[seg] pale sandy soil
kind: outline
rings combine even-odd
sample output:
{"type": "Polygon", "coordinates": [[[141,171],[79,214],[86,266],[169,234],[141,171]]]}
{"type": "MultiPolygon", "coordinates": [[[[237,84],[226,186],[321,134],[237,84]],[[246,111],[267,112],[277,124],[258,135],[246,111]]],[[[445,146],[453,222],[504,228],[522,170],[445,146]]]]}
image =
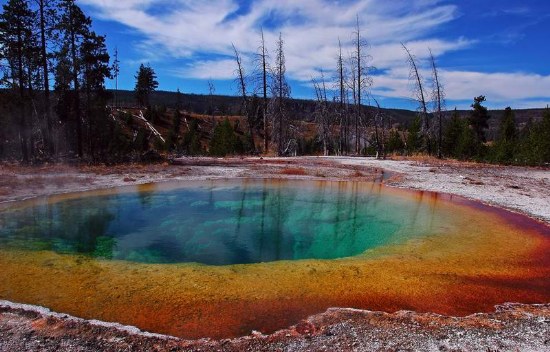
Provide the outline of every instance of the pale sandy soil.
{"type": "Polygon", "coordinates": [[[376,167],[400,174],[403,177],[396,177],[385,182],[394,186],[447,193],[459,195],[526,214],[530,216],[550,223],[550,169],[544,169],[517,167],[507,167],[491,165],[483,165],[471,163],[441,162],[434,160],[402,161],[386,160],[377,160],[369,158],[325,158],[346,165],[359,165],[367,167],[376,167]]]}
{"type": "MultiPolygon", "coordinates": [[[[409,350],[436,351],[550,351],[550,305],[516,305],[497,307],[497,313],[475,315],[463,318],[444,317],[436,315],[399,312],[392,314],[342,309],[332,309],[325,313],[311,317],[297,325],[268,336],[258,334],[238,339],[217,341],[208,340],[185,341],[169,337],[141,333],[137,329],[81,320],[29,306],[21,306],[0,300],[0,351],[211,351],[336,351],[386,351],[409,350]]],[[[176,165],[129,165],[110,167],[84,167],[48,166],[37,168],[26,168],[10,165],[0,165],[0,205],[33,197],[153,182],[245,177],[353,180],[371,180],[386,176],[385,183],[394,186],[456,194],[520,212],[550,224],[550,170],[528,168],[504,167],[430,160],[397,161],[339,157],[321,158],[310,157],[285,159],[270,158],[220,159],[201,158],[176,160],[176,165]]]]}
{"type": "Polygon", "coordinates": [[[381,170],[376,170],[360,165],[341,165],[330,160],[314,159],[295,160],[291,159],[230,158],[226,159],[208,158],[180,158],[170,163],[146,165],[138,164],[111,166],[84,166],[72,167],[64,165],[48,165],[40,167],[24,167],[0,164],[0,204],[42,196],[149,183],[156,182],[181,181],[237,178],[263,178],[349,180],[369,181],[380,177],[381,170]]]}

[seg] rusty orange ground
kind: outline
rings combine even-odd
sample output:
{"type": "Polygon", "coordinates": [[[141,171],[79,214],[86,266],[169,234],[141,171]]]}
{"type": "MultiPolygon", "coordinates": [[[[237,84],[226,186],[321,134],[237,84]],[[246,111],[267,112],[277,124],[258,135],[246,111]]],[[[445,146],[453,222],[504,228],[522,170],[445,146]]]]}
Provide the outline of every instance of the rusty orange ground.
{"type": "Polygon", "coordinates": [[[190,338],[210,337],[223,338],[249,334],[253,329],[268,332],[296,323],[301,319],[330,307],[349,307],[388,311],[404,309],[459,315],[492,310],[494,305],[505,302],[537,303],[550,302],[550,228],[525,217],[460,199],[430,193],[385,189],[418,202],[432,202],[457,216],[460,230],[413,240],[401,245],[382,247],[353,258],[334,260],[306,260],[217,267],[194,264],[156,265],[96,260],[83,256],[57,254],[50,252],[32,252],[0,250],[0,298],[17,302],[41,305],[77,316],[134,325],[144,330],[190,338]]]}

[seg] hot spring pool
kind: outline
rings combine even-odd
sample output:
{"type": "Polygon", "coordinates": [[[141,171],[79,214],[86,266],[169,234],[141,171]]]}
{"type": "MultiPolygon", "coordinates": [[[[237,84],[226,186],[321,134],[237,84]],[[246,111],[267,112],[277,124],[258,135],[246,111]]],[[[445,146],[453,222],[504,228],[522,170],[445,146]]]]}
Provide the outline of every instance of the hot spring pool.
{"type": "Polygon", "coordinates": [[[190,338],[238,336],[256,330],[267,332],[296,323],[299,319],[333,306],[388,310],[408,309],[453,314],[463,314],[492,309],[492,305],[509,301],[532,303],[550,301],[549,228],[521,216],[454,197],[433,193],[398,190],[385,187],[379,183],[265,180],[226,180],[138,186],[37,199],[4,207],[0,215],[0,298],[25,303],[36,304],[79,316],[135,325],[146,330],[190,338]]]}
{"type": "Polygon", "coordinates": [[[384,192],[376,184],[291,182],[269,181],[217,182],[192,184],[174,189],[155,189],[154,185],[140,186],[137,191],[90,196],[50,202],[46,199],[24,207],[4,211],[0,216],[0,247],[33,250],[49,250],[58,253],[87,255],[95,258],[123,260],[146,263],[186,263],[193,262],[214,265],[248,264],[281,260],[330,259],[356,256],[376,247],[404,242],[413,238],[449,231],[451,214],[440,209],[432,202],[414,202],[407,198],[384,192]]]}

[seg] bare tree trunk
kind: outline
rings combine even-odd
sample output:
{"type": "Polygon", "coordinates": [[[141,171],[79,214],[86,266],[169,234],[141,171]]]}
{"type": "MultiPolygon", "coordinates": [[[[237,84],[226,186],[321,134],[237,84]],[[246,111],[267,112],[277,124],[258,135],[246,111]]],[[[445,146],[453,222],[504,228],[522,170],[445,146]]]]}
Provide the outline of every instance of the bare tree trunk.
{"type": "Polygon", "coordinates": [[[430,56],[432,65],[433,83],[433,97],[436,103],[436,111],[438,119],[438,146],[437,148],[438,158],[442,159],[442,104],[444,96],[443,88],[440,82],[439,77],[438,71],[433,53],[430,48],[430,56]]]}
{"type": "Polygon", "coordinates": [[[262,77],[263,99],[263,118],[264,140],[264,153],[268,153],[269,143],[268,127],[267,112],[267,53],[265,43],[263,28],[261,31],[261,55],[262,77]]]}
{"type": "Polygon", "coordinates": [[[293,127],[286,110],[286,106],[287,100],[290,96],[290,88],[287,83],[285,78],[286,68],[282,34],[281,32],[277,44],[275,64],[273,68],[273,76],[271,88],[272,90],[272,101],[270,105],[270,114],[273,124],[272,135],[277,141],[277,147],[278,155],[282,156],[290,152],[290,148],[296,146],[295,140],[289,140],[289,132],[293,127]]]}
{"type": "MultiPolygon", "coordinates": [[[[357,77],[356,68],[354,64],[353,66],[353,58],[351,58],[351,68],[350,75],[351,73],[350,80],[350,87],[352,92],[353,100],[353,111],[352,111],[354,118],[354,122],[357,122],[357,107],[358,103],[357,98],[357,82],[356,75],[357,77]]],[[[353,129],[352,121],[350,121],[348,129],[350,134],[352,133],[352,127],[353,129]]],[[[357,134],[357,130],[355,130],[356,135],[355,136],[355,151],[356,151],[358,135],[357,134]]],[[[350,148],[351,150],[351,145],[350,148]]]]}
{"type": "Polygon", "coordinates": [[[80,86],[78,78],[78,73],[77,48],[75,28],[73,9],[73,6],[71,5],[69,10],[70,22],[71,51],[72,65],[72,76],[74,88],[73,106],[74,110],[74,117],[76,121],[77,152],[79,157],[83,157],[83,149],[82,132],[80,110],[80,86]]]}
{"type": "Polygon", "coordinates": [[[363,124],[363,128],[367,126],[366,121],[363,121],[363,113],[364,113],[362,100],[363,96],[372,83],[372,79],[369,76],[370,67],[366,65],[370,59],[370,57],[367,53],[368,44],[361,35],[359,17],[357,14],[356,25],[356,30],[354,33],[355,38],[354,39],[355,52],[352,61],[354,67],[356,82],[356,90],[355,105],[356,109],[355,124],[355,132],[356,136],[355,151],[359,155],[361,151],[361,136],[360,125],[363,124]]]}
{"type": "Polygon", "coordinates": [[[41,45],[41,60],[44,77],[43,76],[44,89],[45,129],[44,138],[45,144],[45,148],[49,156],[53,156],[55,152],[53,140],[51,108],[50,97],[49,72],[46,43],[46,21],[44,11],[45,3],[44,5],[44,0],[39,0],[40,29],[41,45]]]}
{"type": "Polygon", "coordinates": [[[115,48],[114,59],[113,66],[113,70],[115,81],[115,86],[114,101],[115,109],[119,108],[118,107],[118,80],[120,69],[120,63],[118,59],[118,48],[115,48]]]}
{"type": "Polygon", "coordinates": [[[384,132],[383,113],[377,100],[374,99],[377,107],[375,116],[373,120],[375,128],[375,136],[377,147],[377,159],[385,159],[385,139],[384,132]]]}
{"type": "Polygon", "coordinates": [[[242,63],[242,58],[233,43],[232,45],[235,56],[237,66],[238,82],[242,99],[242,104],[246,115],[249,132],[249,142],[255,152],[255,147],[253,133],[253,113],[249,109],[248,98],[246,88],[245,72],[242,63]]]}
{"type": "Polygon", "coordinates": [[[356,154],[360,153],[359,129],[358,131],[359,120],[361,115],[361,94],[362,84],[361,79],[362,75],[361,68],[362,70],[361,61],[361,40],[359,22],[359,18],[357,14],[356,29],[356,47],[357,53],[356,51],[357,85],[357,113],[355,121],[356,146],[355,149],[356,154]]]}
{"type": "Polygon", "coordinates": [[[315,112],[315,119],[317,123],[318,127],[318,134],[321,142],[323,146],[323,155],[326,156],[330,153],[328,148],[331,138],[331,125],[330,114],[328,110],[328,102],[326,92],[326,86],[323,74],[321,84],[315,81],[313,83],[315,90],[317,98],[317,104],[315,112]]]}
{"type": "Polygon", "coordinates": [[[343,153],[346,148],[347,150],[347,135],[346,130],[347,122],[347,118],[346,99],[345,81],[344,66],[344,61],[342,51],[342,46],[339,38],[339,54],[337,63],[338,75],[338,86],[340,94],[339,108],[340,116],[340,153],[344,154],[343,153]]]}
{"type": "Polygon", "coordinates": [[[25,89],[24,91],[25,83],[24,77],[23,58],[23,39],[21,34],[21,30],[18,30],[17,54],[18,74],[19,95],[20,95],[19,107],[20,117],[20,139],[22,155],[22,159],[23,163],[29,163],[28,138],[28,127],[26,122],[25,95],[25,89]]]}
{"type": "MultiPolygon", "coordinates": [[[[278,69],[279,77],[278,81],[279,87],[279,106],[281,106],[283,102],[283,78],[282,80],[283,67],[284,61],[279,59],[278,62],[278,69]]],[[[280,155],[282,150],[283,144],[283,117],[281,113],[280,117],[279,126],[279,153],[280,155]]],[[[282,55],[282,35],[280,35],[280,39],[279,43],[280,43],[278,55],[282,55]]]]}
{"type": "Polygon", "coordinates": [[[401,43],[408,56],[408,60],[411,68],[411,75],[415,82],[417,93],[417,100],[419,101],[422,114],[422,130],[427,146],[427,150],[428,154],[431,154],[431,146],[430,129],[428,117],[427,107],[421,75],[420,74],[412,53],[409,50],[403,43],[401,43]]]}

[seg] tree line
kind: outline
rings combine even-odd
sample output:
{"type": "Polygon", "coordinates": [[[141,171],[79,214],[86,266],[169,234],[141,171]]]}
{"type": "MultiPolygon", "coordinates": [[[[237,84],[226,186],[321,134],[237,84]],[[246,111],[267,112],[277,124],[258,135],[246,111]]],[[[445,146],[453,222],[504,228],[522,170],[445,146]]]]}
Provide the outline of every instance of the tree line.
{"type": "Polygon", "coordinates": [[[357,17],[355,28],[352,34],[351,49],[345,54],[339,39],[335,71],[326,79],[326,72],[320,72],[320,79],[311,79],[317,101],[313,117],[317,127],[317,135],[307,148],[303,148],[304,140],[300,139],[299,127],[285,108],[290,92],[285,80],[283,41],[281,33],[276,46],[274,66],[269,65],[263,32],[260,33],[260,43],[251,77],[245,75],[241,55],[233,45],[239,91],[249,126],[262,125],[264,138],[264,150],[268,149],[269,144],[275,144],[278,155],[287,155],[300,149],[304,152],[327,155],[374,155],[384,159],[387,153],[409,155],[419,153],[442,157],[509,164],[530,165],[545,165],[550,163],[550,110],[546,109],[542,121],[531,120],[520,129],[516,123],[512,109],[507,108],[501,121],[497,137],[493,140],[488,140],[486,135],[490,114],[483,104],[486,100],[485,96],[475,97],[468,116],[460,116],[457,111],[451,112],[446,111],[445,90],[435,57],[429,48],[430,77],[424,79],[419,61],[408,47],[402,42],[405,57],[410,67],[411,95],[418,105],[417,118],[408,126],[394,126],[390,117],[371,93],[373,79],[369,44],[362,35],[359,17],[357,17]],[[257,96],[258,91],[263,92],[263,110],[246,109],[257,96]],[[252,93],[248,93],[248,77],[253,84],[252,93]],[[271,99],[265,94],[271,90],[271,99]]]}
{"type": "Polygon", "coordinates": [[[286,77],[286,62],[283,36],[281,32],[271,55],[262,30],[258,37],[258,47],[251,67],[247,67],[239,50],[233,45],[236,81],[243,119],[243,136],[236,136],[236,126],[227,120],[214,119],[214,86],[209,82],[209,97],[212,122],[207,145],[201,144],[202,128],[196,120],[187,121],[182,114],[183,105],[179,91],[167,135],[163,136],[153,127],[167,114],[167,109],[152,105],[149,97],[159,86],[154,69],[142,63],[136,75],[135,100],[138,108],[144,113],[139,117],[118,108],[118,83],[120,64],[116,49],[112,61],[105,44],[105,37],[92,31],[92,21],[73,0],[8,0],[0,14],[0,67],[2,71],[0,97],[0,157],[19,155],[23,163],[39,160],[70,159],[93,161],[124,160],[129,153],[149,151],[149,138],[155,137],[155,149],[194,155],[209,153],[213,155],[266,153],[272,151],[281,156],[301,154],[346,155],[376,155],[382,159],[389,153],[411,154],[422,153],[443,157],[523,164],[543,164],[549,162],[549,113],[540,121],[532,121],[519,130],[512,110],[507,108],[497,139],[489,142],[485,135],[489,113],[483,105],[485,97],[475,97],[469,117],[445,111],[445,93],[434,55],[430,52],[431,77],[424,79],[417,59],[409,48],[403,43],[404,56],[410,65],[411,94],[418,103],[418,116],[409,126],[396,126],[370,91],[374,83],[369,44],[363,35],[358,16],[347,49],[338,41],[334,72],[322,72],[311,83],[315,92],[315,106],[310,119],[316,125],[315,138],[306,140],[304,128],[292,108],[291,90],[286,77]],[[108,91],[105,86],[106,79],[115,79],[115,91],[108,91]],[[180,132],[183,121],[188,129],[184,136],[180,132]],[[122,133],[130,125],[134,134],[122,133]],[[134,124],[136,118],[148,126],[134,124]],[[18,144],[4,142],[16,139],[18,144]]]}
{"type": "MultiPolygon", "coordinates": [[[[381,115],[373,118],[363,102],[373,97],[369,93],[369,89],[372,84],[371,72],[373,68],[369,65],[372,59],[368,53],[369,47],[361,31],[358,17],[353,35],[353,50],[345,55],[340,44],[340,50],[337,61],[337,74],[334,82],[327,82],[322,72],[322,79],[318,80],[312,79],[317,101],[313,116],[318,128],[316,141],[322,145],[322,154],[360,154],[369,144],[367,132],[373,121],[382,134],[384,120],[381,115]],[[327,91],[337,91],[330,100],[327,91]]],[[[279,156],[296,155],[304,141],[300,136],[304,134],[289,108],[291,90],[286,78],[286,65],[283,36],[280,32],[274,51],[274,60],[271,60],[262,29],[260,33],[258,50],[255,54],[254,66],[249,70],[252,74],[246,75],[248,70],[244,67],[242,56],[233,44],[238,90],[242,100],[242,108],[250,129],[250,136],[254,130],[263,135],[263,152],[273,148],[279,156]]],[[[249,144],[257,152],[259,148],[250,142],[249,144]]]]}
{"type": "Polygon", "coordinates": [[[112,77],[110,57],[105,45],[105,36],[98,35],[91,28],[92,22],[73,0],[10,0],[4,5],[0,18],[0,55],[2,74],[2,139],[6,139],[6,134],[18,136],[22,161],[26,163],[36,159],[48,159],[59,153],[67,153],[82,158],[85,154],[97,159],[107,153],[115,134],[113,129],[108,128],[109,113],[106,108],[109,97],[105,88],[105,80],[112,77]]]}

